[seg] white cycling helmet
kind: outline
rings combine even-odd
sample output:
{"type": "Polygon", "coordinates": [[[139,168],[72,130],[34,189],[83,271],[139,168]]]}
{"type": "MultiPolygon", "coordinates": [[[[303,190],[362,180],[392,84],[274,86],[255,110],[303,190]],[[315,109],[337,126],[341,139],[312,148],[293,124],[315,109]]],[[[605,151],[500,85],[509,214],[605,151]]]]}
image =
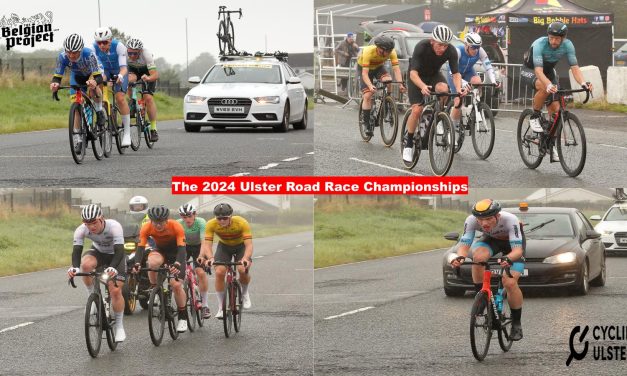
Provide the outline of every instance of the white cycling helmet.
{"type": "Polygon", "coordinates": [[[440,24],[435,27],[432,32],[432,38],[436,41],[441,43],[445,43],[447,44],[451,42],[453,35],[453,33],[449,27],[445,25],[440,24]]]}
{"type": "Polygon", "coordinates": [[[196,214],[196,209],[194,205],[190,204],[185,204],[181,206],[180,206],[178,210],[180,215],[183,216],[190,216],[194,214],[196,214]]]}
{"type": "Polygon", "coordinates": [[[147,213],[148,205],[148,200],[143,196],[133,196],[129,201],[129,209],[131,213],[141,213],[145,214],[147,213]]]}
{"type": "Polygon", "coordinates": [[[135,49],[139,50],[143,49],[143,44],[140,39],[134,38],[130,38],[127,43],[127,47],[131,49],[135,49]]]}
{"type": "Polygon", "coordinates": [[[101,217],[103,216],[102,211],[99,205],[95,204],[90,204],[82,208],[81,215],[83,222],[92,222],[101,217]]]}
{"type": "Polygon", "coordinates": [[[111,30],[107,27],[101,27],[97,29],[96,30],[94,36],[95,40],[98,41],[103,41],[112,39],[113,36],[111,30]]]}
{"type": "Polygon", "coordinates": [[[471,32],[471,33],[466,34],[465,38],[465,42],[469,45],[474,46],[481,46],[482,42],[482,39],[480,35],[476,33],[471,32]]]}
{"type": "Polygon", "coordinates": [[[84,44],[83,40],[81,36],[77,34],[70,34],[64,41],[64,48],[66,51],[73,52],[82,51],[84,44]]]}

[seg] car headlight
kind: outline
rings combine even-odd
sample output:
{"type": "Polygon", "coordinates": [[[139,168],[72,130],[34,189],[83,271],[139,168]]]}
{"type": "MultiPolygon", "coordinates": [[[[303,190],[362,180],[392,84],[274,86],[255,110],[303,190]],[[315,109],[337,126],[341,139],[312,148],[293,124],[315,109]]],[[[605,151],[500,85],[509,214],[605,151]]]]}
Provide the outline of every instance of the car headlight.
{"type": "Polygon", "coordinates": [[[280,103],[280,97],[278,96],[266,96],[262,97],[254,97],[255,101],[261,104],[276,104],[280,103]]]}
{"type": "Polygon", "coordinates": [[[611,235],[615,232],[611,230],[604,230],[600,233],[602,233],[602,235],[611,235]]]}
{"type": "Polygon", "coordinates": [[[207,97],[198,96],[190,95],[186,95],[185,98],[185,102],[188,103],[192,103],[199,104],[204,102],[207,98],[207,97]]]}
{"type": "Polygon", "coordinates": [[[576,261],[576,253],[571,251],[548,257],[543,260],[543,263],[556,264],[562,264],[574,262],[576,261]]]}

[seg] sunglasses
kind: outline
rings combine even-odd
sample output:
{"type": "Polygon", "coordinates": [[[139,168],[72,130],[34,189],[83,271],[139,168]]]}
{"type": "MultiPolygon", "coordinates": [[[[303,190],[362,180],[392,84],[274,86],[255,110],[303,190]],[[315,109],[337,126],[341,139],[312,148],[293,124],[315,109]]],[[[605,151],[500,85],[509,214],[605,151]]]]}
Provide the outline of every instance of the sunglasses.
{"type": "Polygon", "coordinates": [[[109,41],[97,41],[96,43],[99,45],[105,45],[109,44],[109,41]]]}
{"type": "Polygon", "coordinates": [[[217,220],[222,221],[228,220],[230,217],[228,216],[224,217],[216,217],[217,220]]]}
{"type": "Polygon", "coordinates": [[[136,56],[140,54],[140,52],[128,52],[126,53],[130,56],[136,56]]]}
{"type": "Polygon", "coordinates": [[[167,220],[157,221],[151,220],[151,221],[154,225],[161,226],[166,224],[167,220]]]}
{"type": "Polygon", "coordinates": [[[470,49],[475,50],[479,50],[480,48],[480,46],[470,46],[469,45],[470,49]]]}
{"type": "Polygon", "coordinates": [[[181,213],[180,217],[183,218],[190,218],[194,215],[182,215],[181,213]]]}

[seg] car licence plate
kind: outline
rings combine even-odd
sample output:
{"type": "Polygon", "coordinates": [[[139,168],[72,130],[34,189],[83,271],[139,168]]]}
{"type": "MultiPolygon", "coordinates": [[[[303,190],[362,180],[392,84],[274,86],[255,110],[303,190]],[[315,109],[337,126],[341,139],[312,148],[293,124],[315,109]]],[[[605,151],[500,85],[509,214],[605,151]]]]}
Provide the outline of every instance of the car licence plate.
{"type": "Polygon", "coordinates": [[[214,112],[217,113],[244,113],[245,111],[244,107],[214,107],[214,112]]]}
{"type": "Polygon", "coordinates": [[[623,244],[627,244],[627,238],[618,238],[617,241],[618,239],[618,243],[623,244]]]}
{"type": "MultiPolygon", "coordinates": [[[[490,270],[493,275],[501,275],[502,269],[492,269],[490,270]]],[[[524,269],[523,273],[522,273],[521,277],[524,277],[528,276],[528,269],[524,269]]]]}

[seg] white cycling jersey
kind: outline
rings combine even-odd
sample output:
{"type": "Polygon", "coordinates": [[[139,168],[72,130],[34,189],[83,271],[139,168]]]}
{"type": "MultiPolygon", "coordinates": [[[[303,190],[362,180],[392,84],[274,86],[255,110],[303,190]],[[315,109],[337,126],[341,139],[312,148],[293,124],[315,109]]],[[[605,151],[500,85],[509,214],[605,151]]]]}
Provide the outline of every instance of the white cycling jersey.
{"type": "Polygon", "coordinates": [[[124,244],[123,228],[120,223],[112,219],[106,219],[104,229],[100,234],[91,233],[85,224],[81,224],[75,231],[74,236],[73,245],[84,245],[84,239],[87,238],[92,240],[93,247],[100,252],[108,254],[114,254],[114,245],[119,244],[124,244]]]}

